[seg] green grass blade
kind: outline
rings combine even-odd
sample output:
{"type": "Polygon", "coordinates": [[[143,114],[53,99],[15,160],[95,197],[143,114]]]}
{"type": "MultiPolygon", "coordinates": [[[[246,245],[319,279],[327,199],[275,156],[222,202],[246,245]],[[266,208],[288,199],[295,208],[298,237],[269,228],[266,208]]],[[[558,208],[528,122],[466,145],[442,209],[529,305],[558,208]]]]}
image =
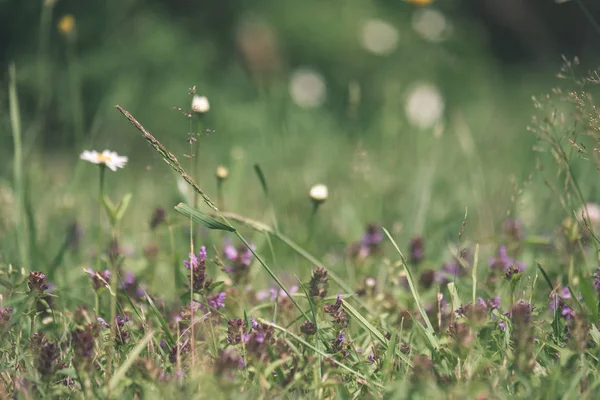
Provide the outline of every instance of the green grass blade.
{"type": "MultiPolygon", "coordinates": [[[[428,340],[434,349],[438,349],[439,345],[437,340],[435,336],[435,332],[431,323],[425,311],[417,289],[416,288],[412,274],[407,264],[406,260],[398,246],[386,228],[382,228],[385,233],[399,254],[401,258],[402,262],[410,288],[418,309],[422,317],[425,322],[426,326],[425,332],[428,340]]],[[[414,322],[418,324],[418,320],[414,322]]]]}
{"type": "MultiPolygon", "coordinates": [[[[552,324],[553,332],[555,340],[559,340],[560,336],[559,315],[559,307],[555,305],[553,320],[552,324]]],[[[554,292],[554,288],[550,279],[545,271],[539,263],[536,264],[551,292],[554,292]]]]}
{"type": "MultiPolygon", "coordinates": [[[[233,213],[226,212],[222,214],[227,218],[240,223],[259,232],[268,233],[276,237],[289,247],[316,267],[322,268],[328,271],[328,275],[345,293],[353,293],[354,289],[349,286],[337,275],[331,271],[331,269],[326,266],[290,238],[282,233],[261,222],[244,217],[233,213]]],[[[374,314],[366,304],[361,300],[356,298],[356,302],[365,310],[374,316],[374,314]]]]}
{"type": "Polygon", "coordinates": [[[388,342],[384,335],[380,332],[368,321],[355,309],[346,301],[342,299],[342,305],[345,310],[353,317],[368,331],[387,349],[388,342]]]}
{"type": "Polygon", "coordinates": [[[542,274],[550,290],[553,291],[554,289],[553,285],[547,274],[540,264],[538,263],[536,263],[537,266],[539,270],[542,274]]]}
{"type": "Polygon", "coordinates": [[[262,187],[264,193],[268,198],[269,192],[267,183],[266,178],[259,164],[254,164],[254,169],[257,175],[262,187]]]}
{"type": "Polygon", "coordinates": [[[148,343],[153,339],[154,332],[149,330],[139,343],[132,349],[124,363],[116,370],[114,374],[110,380],[108,390],[112,391],[124,377],[127,372],[132,365],[137,359],[148,343]]]}
{"type": "MultiPolygon", "coordinates": [[[[447,286],[448,290],[449,291],[452,303],[452,309],[454,310],[463,305],[463,304],[459,296],[456,286],[454,282],[450,282],[447,286]]],[[[473,302],[474,306],[475,302],[473,302]]]]}
{"type": "Polygon", "coordinates": [[[478,267],[479,251],[479,244],[477,243],[475,247],[473,264],[472,273],[472,304],[476,304],[477,282],[478,267]]]}
{"type": "Polygon", "coordinates": [[[388,382],[393,375],[393,364],[394,350],[396,349],[398,338],[397,332],[394,331],[390,340],[389,345],[385,353],[382,367],[383,377],[383,382],[388,382]]]}
{"type": "Polygon", "coordinates": [[[156,316],[166,336],[166,340],[170,347],[175,346],[176,342],[169,329],[168,323],[157,308],[153,301],[148,294],[144,292],[151,309],[156,316]]]}
{"type": "Polygon", "coordinates": [[[597,294],[594,289],[593,279],[586,278],[580,271],[579,277],[581,294],[582,294],[583,300],[590,313],[592,314],[592,320],[597,322],[598,318],[598,298],[597,294]]]}
{"type": "Polygon", "coordinates": [[[17,83],[16,68],[13,62],[9,66],[9,104],[10,120],[12,131],[14,153],[13,168],[13,175],[15,190],[15,197],[19,217],[17,220],[17,240],[20,260],[21,264],[29,268],[31,267],[29,258],[28,239],[25,204],[25,178],[23,168],[23,151],[21,125],[21,120],[17,90],[17,83]]]}
{"type": "Polygon", "coordinates": [[[304,317],[308,320],[310,319],[303,309],[301,308],[285,286],[266,263],[263,259],[252,247],[237,230],[233,232],[251,252],[264,269],[277,284],[285,293],[297,309],[302,313],[304,317]]]}
{"type": "Polygon", "coordinates": [[[175,210],[184,215],[192,218],[196,222],[210,229],[217,230],[223,230],[231,232],[235,232],[235,228],[231,226],[222,223],[217,220],[209,215],[184,203],[179,203],[175,208],[175,210]]]}
{"type": "MultiPolygon", "coordinates": [[[[261,319],[259,319],[260,322],[267,324],[289,336],[300,343],[307,348],[309,348],[345,370],[360,379],[364,381],[364,383],[368,385],[370,383],[365,376],[358,372],[343,364],[304,340],[286,329],[274,323],[261,319]]],[[[383,389],[383,386],[376,382],[372,382],[373,385],[383,389]]]]}

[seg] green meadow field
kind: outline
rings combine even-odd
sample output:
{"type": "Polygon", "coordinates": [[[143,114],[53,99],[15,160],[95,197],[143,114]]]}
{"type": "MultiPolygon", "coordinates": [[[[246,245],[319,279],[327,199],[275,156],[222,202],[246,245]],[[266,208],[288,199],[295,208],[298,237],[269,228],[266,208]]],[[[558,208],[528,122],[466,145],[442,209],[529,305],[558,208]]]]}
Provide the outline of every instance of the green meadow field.
{"type": "MultiPolygon", "coordinates": [[[[524,40],[518,62],[505,57],[519,51],[496,44],[493,29],[465,2],[432,0],[319,2],[208,2],[110,1],[87,4],[57,0],[24,3],[0,0],[1,50],[0,117],[0,398],[157,398],[310,398],[595,399],[600,393],[600,272],[599,267],[600,177],[597,45],[600,35],[593,5],[581,0],[547,6],[554,13],[576,16],[586,34],[583,45],[562,51],[537,38],[524,40]]],[[[525,20],[532,30],[541,20],[525,20]]]]}

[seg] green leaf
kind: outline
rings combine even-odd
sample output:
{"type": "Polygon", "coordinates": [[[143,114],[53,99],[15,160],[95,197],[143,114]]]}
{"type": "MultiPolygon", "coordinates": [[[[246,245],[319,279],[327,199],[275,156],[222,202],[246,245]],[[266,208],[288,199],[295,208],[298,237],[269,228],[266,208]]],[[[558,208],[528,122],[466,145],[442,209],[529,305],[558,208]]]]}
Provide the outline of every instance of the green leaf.
{"type": "Polygon", "coordinates": [[[254,169],[258,177],[262,187],[264,193],[268,198],[269,191],[268,193],[268,188],[266,178],[259,164],[254,164],[254,169]]]}
{"type": "Polygon", "coordinates": [[[114,225],[116,221],[116,215],[118,207],[112,203],[112,202],[108,196],[104,195],[101,200],[108,216],[110,220],[111,225],[114,225]]]}
{"type": "Polygon", "coordinates": [[[210,291],[211,291],[223,285],[224,283],[224,281],[218,281],[210,284],[207,290],[210,291]]]}
{"type": "Polygon", "coordinates": [[[175,210],[184,215],[190,217],[195,221],[210,229],[219,230],[223,230],[231,232],[235,232],[236,231],[234,227],[224,224],[207,214],[184,203],[179,203],[175,208],[175,210]]]}
{"type": "Polygon", "coordinates": [[[132,193],[127,193],[123,198],[119,204],[115,212],[115,219],[117,222],[121,220],[130,203],[132,197],[132,193]]]}

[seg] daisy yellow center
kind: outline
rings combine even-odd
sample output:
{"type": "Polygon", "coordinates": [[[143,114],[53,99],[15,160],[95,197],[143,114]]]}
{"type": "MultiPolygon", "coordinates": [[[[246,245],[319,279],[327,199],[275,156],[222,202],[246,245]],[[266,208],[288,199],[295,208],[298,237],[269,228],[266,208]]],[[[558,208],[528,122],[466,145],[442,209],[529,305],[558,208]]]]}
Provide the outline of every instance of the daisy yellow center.
{"type": "Polygon", "coordinates": [[[110,161],[111,159],[111,157],[106,155],[100,154],[98,154],[97,158],[99,162],[103,162],[105,163],[110,161]]]}

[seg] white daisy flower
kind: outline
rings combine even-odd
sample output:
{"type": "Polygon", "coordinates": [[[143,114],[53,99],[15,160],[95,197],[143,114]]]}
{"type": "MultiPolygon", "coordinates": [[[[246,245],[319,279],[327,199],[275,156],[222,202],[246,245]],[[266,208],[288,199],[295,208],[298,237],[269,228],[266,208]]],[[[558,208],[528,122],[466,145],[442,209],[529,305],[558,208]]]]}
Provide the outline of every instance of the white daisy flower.
{"type": "Polygon", "coordinates": [[[327,199],[328,195],[328,189],[326,185],[322,184],[318,184],[313,186],[310,190],[309,195],[312,200],[319,203],[323,202],[327,199]]]}
{"type": "Polygon", "coordinates": [[[194,95],[192,101],[192,105],[191,107],[193,112],[200,113],[200,114],[207,113],[210,109],[210,105],[208,100],[207,97],[203,96],[194,95]]]}
{"type": "Polygon", "coordinates": [[[85,150],[80,154],[80,159],[96,164],[102,164],[106,166],[113,171],[124,167],[128,161],[128,157],[124,156],[119,156],[118,153],[109,150],[105,150],[101,153],[94,150],[92,151],[85,150]]]}

